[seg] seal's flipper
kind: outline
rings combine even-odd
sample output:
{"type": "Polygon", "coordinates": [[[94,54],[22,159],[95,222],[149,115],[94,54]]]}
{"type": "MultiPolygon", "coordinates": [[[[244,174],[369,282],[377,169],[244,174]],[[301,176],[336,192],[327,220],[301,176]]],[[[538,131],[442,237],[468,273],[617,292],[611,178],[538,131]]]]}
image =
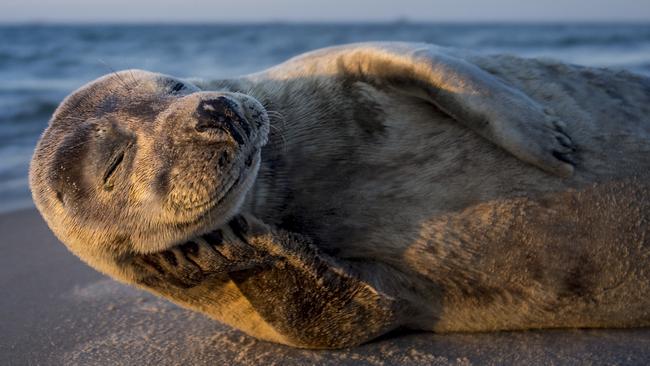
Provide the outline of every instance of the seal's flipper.
{"type": "Polygon", "coordinates": [[[254,336],[302,348],[338,348],[356,345],[372,339],[397,327],[397,300],[374,287],[368,282],[352,274],[348,268],[318,251],[308,240],[299,235],[271,229],[251,216],[238,215],[216,234],[200,237],[164,252],[138,256],[133,262],[142,273],[140,285],[186,306],[199,309],[254,336]]]}
{"type": "Polygon", "coordinates": [[[324,77],[328,76],[362,81],[377,85],[389,86],[405,93],[427,100],[456,120],[517,157],[546,171],[564,177],[572,175],[575,163],[573,156],[576,150],[571,138],[562,127],[564,123],[528,96],[459,56],[454,56],[454,51],[426,44],[388,42],[384,43],[362,43],[328,48],[304,54],[266,71],[248,76],[248,80],[255,81],[272,79],[285,80],[293,78],[324,77]]]}
{"type": "Polygon", "coordinates": [[[550,173],[563,177],[571,176],[574,170],[575,160],[573,155],[577,150],[571,138],[565,130],[565,124],[550,109],[545,108],[522,92],[508,85],[474,65],[463,60],[442,54],[437,48],[427,47],[413,52],[413,58],[425,66],[418,65],[430,71],[423,73],[431,82],[423,84],[425,99],[428,99],[441,110],[523,161],[534,165],[550,173]]]}
{"type": "Polygon", "coordinates": [[[237,226],[242,229],[240,237],[252,246],[279,259],[274,265],[229,273],[230,277],[259,314],[292,342],[294,346],[310,348],[335,348],[346,347],[363,343],[397,327],[397,300],[378,289],[366,281],[352,274],[348,268],[322,253],[303,237],[295,234],[278,231],[268,231],[260,236],[260,223],[252,216],[240,216],[236,219],[246,224],[237,226]]]}

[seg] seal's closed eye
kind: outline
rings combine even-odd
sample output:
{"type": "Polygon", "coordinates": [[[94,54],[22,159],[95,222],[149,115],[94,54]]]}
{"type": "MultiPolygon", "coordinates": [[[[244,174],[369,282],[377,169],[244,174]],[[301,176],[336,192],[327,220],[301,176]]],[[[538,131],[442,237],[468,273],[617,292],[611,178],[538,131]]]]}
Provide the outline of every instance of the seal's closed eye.
{"type": "Polygon", "coordinates": [[[108,167],[103,176],[104,190],[109,191],[113,190],[113,181],[111,178],[121,163],[123,162],[124,158],[125,151],[121,150],[112,158],[110,163],[108,167]]]}
{"type": "Polygon", "coordinates": [[[171,91],[174,93],[178,92],[184,89],[185,87],[185,86],[182,82],[178,82],[172,87],[171,91]]]}

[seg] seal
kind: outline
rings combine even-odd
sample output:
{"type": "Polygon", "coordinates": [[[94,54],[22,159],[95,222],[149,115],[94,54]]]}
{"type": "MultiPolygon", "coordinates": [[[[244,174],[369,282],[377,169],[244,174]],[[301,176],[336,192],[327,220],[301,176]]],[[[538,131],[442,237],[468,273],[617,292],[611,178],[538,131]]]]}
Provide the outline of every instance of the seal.
{"type": "Polygon", "coordinates": [[[203,313],[261,339],[304,348],[336,348],[360,344],[400,327],[441,332],[567,327],[625,327],[650,325],[649,218],[650,80],[634,74],[510,56],[485,56],[423,44],[401,43],[363,43],[328,48],[304,54],[259,73],[225,80],[193,81],[134,69],[106,75],[76,90],[58,106],[35,151],[29,173],[34,202],[52,230],[71,251],[97,270],[203,313]]]}

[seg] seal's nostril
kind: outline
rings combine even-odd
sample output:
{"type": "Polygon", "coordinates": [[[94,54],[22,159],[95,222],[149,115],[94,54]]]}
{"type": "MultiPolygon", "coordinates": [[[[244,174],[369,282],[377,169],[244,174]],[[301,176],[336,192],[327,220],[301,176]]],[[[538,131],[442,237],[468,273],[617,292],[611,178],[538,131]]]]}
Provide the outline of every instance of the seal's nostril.
{"type": "Polygon", "coordinates": [[[235,118],[236,115],[230,103],[224,98],[216,98],[218,99],[205,100],[201,101],[198,106],[196,111],[197,115],[197,123],[196,128],[199,130],[204,130],[210,128],[218,128],[229,120],[235,118]]]}
{"type": "Polygon", "coordinates": [[[219,156],[218,164],[220,168],[221,168],[225,167],[228,163],[229,161],[229,157],[228,153],[224,151],[220,157],[219,156]]]}
{"type": "Polygon", "coordinates": [[[196,110],[196,117],[197,121],[195,127],[198,132],[203,132],[215,129],[229,133],[238,144],[244,145],[245,141],[241,134],[233,124],[244,125],[236,111],[236,105],[230,100],[224,97],[219,97],[214,99],[204,100],[200,102],[196,110]]]}

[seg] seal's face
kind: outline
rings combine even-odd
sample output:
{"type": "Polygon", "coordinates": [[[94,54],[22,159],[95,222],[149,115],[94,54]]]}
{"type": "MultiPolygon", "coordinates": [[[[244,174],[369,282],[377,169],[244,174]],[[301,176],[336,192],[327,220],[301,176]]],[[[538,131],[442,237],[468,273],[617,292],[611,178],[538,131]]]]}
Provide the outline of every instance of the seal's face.
{"type": "Polygon", "coordinates": [[[129,70],[105,76],[81,88],[64,100],[55,113],[36,150],[32,163],[30,181],[35,202],[53,230],[74,251],[96,242],[111,243],[113,250],[130,250],[140,252],[159,251],[190,237],[211,230],[237,212],[255,179],[259,165],[261,148],[266,142],[269,124],[265,109],[254,98],[242,94],[203,91],[188,82],[164,75],[135,70],[129,70]]]}

